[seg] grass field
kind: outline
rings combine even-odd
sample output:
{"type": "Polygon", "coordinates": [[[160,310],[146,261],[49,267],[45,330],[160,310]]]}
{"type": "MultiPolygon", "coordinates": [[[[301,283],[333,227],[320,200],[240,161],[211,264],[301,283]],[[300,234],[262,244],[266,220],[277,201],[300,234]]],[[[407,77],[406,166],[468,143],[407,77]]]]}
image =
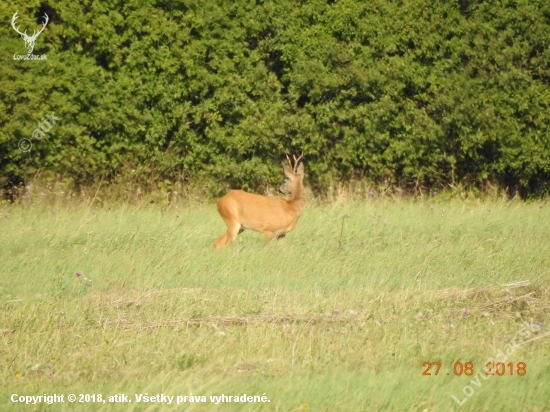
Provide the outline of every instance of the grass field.
{"type": "Polygon", "coordinates": [[[193,411],[550,411],[550,352],[548,332],[550,295],[550,205],[509,201],[444,200],[441,196],[425,201],[378,200],[329,205],[308,205],[296,228],[282,244],[263,244],[263,235],[245,230],[233,248],[215,251],[212,242],[226,230],[213,205],[127,205],[118,203],[101,207],[62,202],[53,206],[3,204],[0,225],[0,411],[54,410],[46,404],[26,405],[10,401],[11,395],[65,394],[65,402],[55,405],[55,410],[193,411]],[[479,379],[486,360],[499,354],[508,352],[505,375],[479,379]],[[134,395],[205,396],[206,402],[138,403],[134,395]],[[265,396],[270,402],[214,404],[209,396],[265,396]],[[101,394],[106,403],[68,403],[67,394],[101,394]],[[453,365],[473,362],[474,376],[455,376],[453,365]],[[423,376],[424,362],[443,362],[439,375],[423,376]],[[109,403],[109,395],[126,394],[132,403],[109,403]],[[526,362],[526,376],[518,376],[518,362],[526,362]]]}

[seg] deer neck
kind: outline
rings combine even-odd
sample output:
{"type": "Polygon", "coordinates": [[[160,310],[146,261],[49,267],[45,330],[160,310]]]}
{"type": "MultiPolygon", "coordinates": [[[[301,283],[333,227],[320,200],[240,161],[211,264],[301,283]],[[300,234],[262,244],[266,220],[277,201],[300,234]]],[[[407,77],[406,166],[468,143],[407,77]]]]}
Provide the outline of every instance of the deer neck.
{"type": "Polygon", "coordinates": [[[292,199],[291,197],[290,202],[294,207],[294,208],[298,215],[302,212],[305,207],[305,198],[304,189],[302,183],[300,182],[294,189],[294,193],[292,199]]]}

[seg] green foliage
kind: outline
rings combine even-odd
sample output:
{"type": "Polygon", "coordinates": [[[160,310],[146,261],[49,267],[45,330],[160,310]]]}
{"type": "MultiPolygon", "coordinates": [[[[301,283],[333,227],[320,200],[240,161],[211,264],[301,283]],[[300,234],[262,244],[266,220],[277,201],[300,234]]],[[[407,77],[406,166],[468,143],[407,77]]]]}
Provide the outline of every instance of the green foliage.
{"type": "Polygon", "coordinates": [[[375,182],[387,179],[402,186],[495,183],[526,195],[548,192],[550,167],[550,50],[550,3],[531,0],[514,0],[495,2],[465,1],[303,1],[254,2],[244,1],[60,1],[51,6],[32,0],[23,7],[10,1],[0,4],[2,47],[0,74],[0,185],[15,185],[44,170],[60,173],[78,185],[132,178],[147,182],[181,181],[207,184],[216,192],[235,186],[257,191],[280,181],[284,153],[305,151],[310,184],[320,191],[328,182],[362,177],[375,182]],[[18,61],[11,55],[25,53],[23,42],[8,23],[17,9],[21,28],[37,29],[45,11],[51,19],[45,31],[37,38],[34,54],[47,54],[46,61],[18,61]],[[39,119],[52,111],[63,120],[27,153],[19,151],[18,140],[31,137],[39,119]]]}

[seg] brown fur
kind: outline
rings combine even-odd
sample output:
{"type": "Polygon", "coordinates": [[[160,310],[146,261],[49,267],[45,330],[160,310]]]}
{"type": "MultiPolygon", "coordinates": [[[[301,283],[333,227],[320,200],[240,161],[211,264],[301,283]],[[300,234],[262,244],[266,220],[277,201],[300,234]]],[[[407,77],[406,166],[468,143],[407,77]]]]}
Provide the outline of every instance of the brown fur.
{"type": "Polygon", "coordinates": [[[232,244],[238,234],[245,229],[249,229],[263,233],[266,243],[274,237],[280,239],[294,229],[305,206],[303,183],[304,171],[303,164],[299,164],[296,172],[285,166],[284,172],[288,179],[286,186],[286,191],[292,194],[292,198],[288,200],[276,197],[267,197],[249,193],[241,190],[232,190],[217,201],[217,210],[226,223],[227,231],[215,243],[215,247],[219,248],[228,243],[232,244]]]}

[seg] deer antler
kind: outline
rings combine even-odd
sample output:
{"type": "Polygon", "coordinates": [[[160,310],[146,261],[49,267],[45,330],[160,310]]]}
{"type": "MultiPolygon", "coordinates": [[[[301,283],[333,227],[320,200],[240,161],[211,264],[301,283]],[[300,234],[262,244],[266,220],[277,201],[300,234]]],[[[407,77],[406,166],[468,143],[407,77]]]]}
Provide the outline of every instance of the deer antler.
{"type": "Polygon", "coordinates": [[[293,170],[293,166],[290,158],[289,155],[285,154],[287,158],[290,168],[293,170]]]}
{"type": "Polygon", "coordinates": [[[15,24],[16,24],[16,20],[19,16],[18,15],[18,11],[16,11],[12,18],[12,26],[17,33],[29,40],[36,40],[39,34],[43,32],[46,26],[49,21],[49,18],[47,14],[44,15],[45,20],[42,27],[38,32],[34,30],[32,35],[28,36],[25,29],[25,32],[21,32],[15,24]]]}
{"type": "Polygon", "coordinates": [[[43,23],[42,29],[39,31],[37,33],[35,29],[33,33],[34,34],[30,37],[34,39],[36,39],[37,38],[39,34],[43,32],[49,20],[49,18],[47,14],[45,12],[45,17],[44,15],[45,20],[43,23]]]}
{"type": "Polygon", "coordinates": [[[302,153],[297,159],[295,155],[293,155],[294,160],[295,162],[295,166],[294,164],[295,170],[294,170],[296,173],[296,170],[300,161],[304,156],[304,152],[302,150],[302,153]]]}
{"type": "Polygon", "coordinates": [[[26,31],[23,33],[15,26],[16,20],[19,16],[17,15],[18,13],[18,11],[16,11],[12,18],[12,26],[16,32],[22,36],[27,36],[26,31]]]}
{"type": "Polygon", "coordinates": [[[293,155],[294,162],[294,166],[289,156],[290,155],[286,155],[288,161],[291,169],[292,169],[293,173],[296,173],[299,162],[304,156],[304,152],[302,150],[302,154],[297,158],[296,159],[296,155],[293,155]]]}

